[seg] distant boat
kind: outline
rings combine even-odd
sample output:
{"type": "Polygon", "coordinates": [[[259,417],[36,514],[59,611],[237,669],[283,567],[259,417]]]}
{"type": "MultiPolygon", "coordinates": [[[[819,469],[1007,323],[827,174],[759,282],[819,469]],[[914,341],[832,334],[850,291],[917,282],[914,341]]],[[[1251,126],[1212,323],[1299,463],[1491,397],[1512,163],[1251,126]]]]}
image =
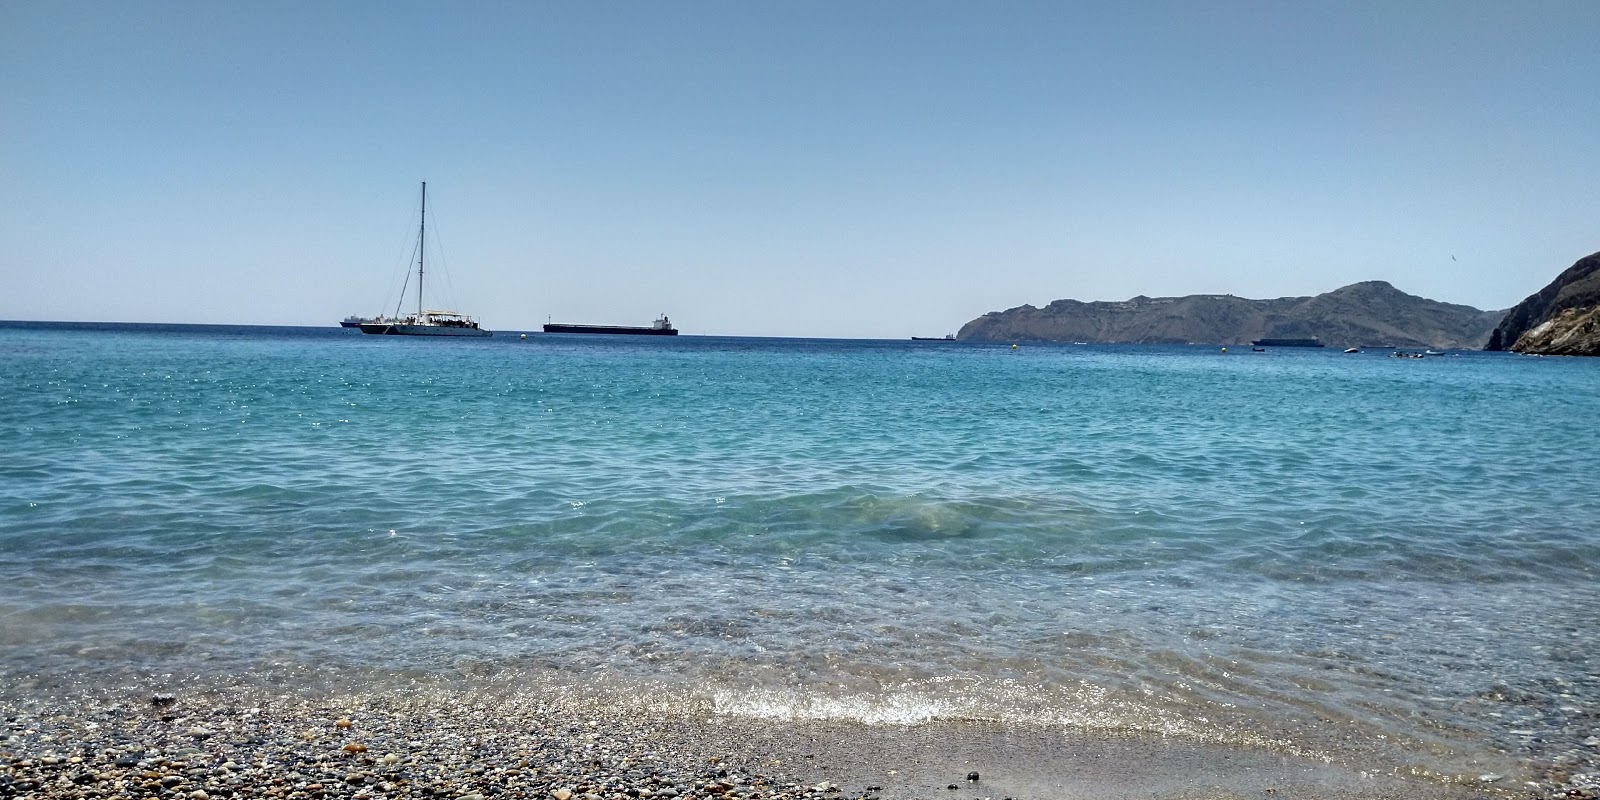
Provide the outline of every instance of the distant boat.
{"type": "Polygon", "coordinates": [[[678,335],[678,330],[672,326],[667,315],[663,314],[650,326],[619,326],[551,323],[543,325],[543,332],[548,333],[597,334],[642,335],[660,335],[673,336],[678,335]]]}
{"type": "Polygon", "coordinates": [[[917,341],[955,341],[956,339],[954,334],[948,334],[942,337],[924,337],[912,336],[910,340],[917,341]]]}
{"type": "Polygon", "coordinates": [[[1424,350],[1424,355],[1431,356],[1441,356],[1446,354],[1440,351],[1436,351],[1431,349],[1424,350]]]}
{"type": "MultiPolygon", "coordinates": [[[[482,337],[491,336],[492,332],[482,328],[469,316],[452,311],[426,310],[423,305],[423,284],[425,253],[426,195],[426,182],[422,182],[421,195],[422,199],[417,252],[418,260],[417,311],[413,314],[389,318],[381,317],[358,321],[357,325],[363,334],[423,336],[459,336],[482,337]]],[[[351,317],[340,324],[345,325],[357,318],[351,317]]]]}
{"type": "Polygon", "coordinates": [[[381,318],[366,318],[353,315],[346,318],[340,322],[341,327],[346,328],[359,328],[362,324],[376,322],[381,318]]]}
{"type": "Polygon", "coordinates": [[[1252,345],[1262,347],[1307,347],[1320,348],[1324,346],[1317,338],[1265,338],[1258,340],[1252,341],[1252,345]]]}
{"type": "Polygon", "coordinates": [[[1351,347],[1344,350],[1343,352],[1347,354],[1351,354],[1360,353],[1359,349],[1355,347],[1351,347]]]}

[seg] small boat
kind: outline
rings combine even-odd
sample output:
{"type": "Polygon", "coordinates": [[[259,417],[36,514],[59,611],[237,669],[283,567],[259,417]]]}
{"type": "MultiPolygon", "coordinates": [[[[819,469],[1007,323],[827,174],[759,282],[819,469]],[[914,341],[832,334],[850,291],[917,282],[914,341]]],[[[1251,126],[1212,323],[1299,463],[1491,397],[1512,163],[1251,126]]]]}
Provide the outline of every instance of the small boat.
{"type": "Polygon", "coordinates": [[[1442,356],[1446,354],[1446,353],[1440,351],[1436,351],[1431,349],[1424,350],[1424,355],[1431,356],[1442,356]]]}
{"type": "Polygon", "coordinates": [[[678,330],[674,328],[666,315],[662,314],[651,326],[621,326],[549,323],[543,326],[543,332],[548,333],[601,334],[636,335],[664,335],[673,336],[678,335],[678,330]]]}
{"type": "Polygon", "coordinates": [[[1266,349],[1262,347],[1252,347],[1252,352],[1266,352],[1266,349]]]}
{"type": "Polygon", "coordinates": [[[1347,354],[1355,354],[1361,352],[1357,347],[1351,347],[1344,350],[1343,352],[1347,354]]]}
{"type": "Polygon", "coordinates": [[[954,334],[948,334],[942,337],[924,337],[912,336],[910,340],[917,341],[955,341],[956,339],[954,334]]]}
{"type": "MultiPolygon", "coordinates": [[[[469,316],[453,311],[425,309],[423,305],[423,284],[425,252],[426,206],[426,182],[422,182],[421,207],[417,252],[418,256],[417,281],[417,312],[403,316],[383,317],[357,321],[357,325],[363,334],[425,336],[458,336],[481,337],[491,336],[492,332],[483,328],[469,316]]],[[[340,324],[346,325],[355,317],[351,317],[340,324]]],[[[401,303],[405,299],[402,291],[401,303]]]]}

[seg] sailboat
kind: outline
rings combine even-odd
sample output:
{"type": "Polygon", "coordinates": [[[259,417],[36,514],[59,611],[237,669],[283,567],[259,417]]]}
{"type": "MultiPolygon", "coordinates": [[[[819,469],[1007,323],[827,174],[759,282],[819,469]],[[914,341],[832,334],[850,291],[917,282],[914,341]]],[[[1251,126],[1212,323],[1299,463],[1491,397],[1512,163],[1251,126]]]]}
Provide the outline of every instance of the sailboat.
{"type": "Polygon", "coordinates": [[[454,311],[428,310],[423,307],[423,284],[425,253],[426,207],[426,181],[422,185],[422,197],[418,244],[417,295],[417,312],[401,317],[397,311],[394,317],[384,317],[358,322],[362,334],[428,336],[491,336],[493,332],[482,328],[471,317],[454,311]]]}

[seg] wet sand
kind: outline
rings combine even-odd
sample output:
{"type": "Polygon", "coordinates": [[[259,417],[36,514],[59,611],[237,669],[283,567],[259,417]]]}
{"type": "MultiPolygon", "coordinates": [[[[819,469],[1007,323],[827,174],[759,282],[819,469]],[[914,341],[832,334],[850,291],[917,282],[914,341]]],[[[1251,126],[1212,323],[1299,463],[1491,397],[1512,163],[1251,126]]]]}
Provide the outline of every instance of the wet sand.
{"type": "Polygon", "coordinates": [[[938,722],[912,726],[871,726],[837,723],[810,723],[773,727],[766,742],[753,730],[750,741],[761,741],[765,752],[792,752],[798,748],[784,738],[805,736],[815,769],[850,789],[880,785],[882,798],[1068,798],[1305,798],[1461,798],[1495,796],[1492,790],[1365,772],[1312,759],[1126,734],[1088,733],[1064,729],[968,722],[938,722]],[[979,780],[966,780],[975,771],[979,780]]]}

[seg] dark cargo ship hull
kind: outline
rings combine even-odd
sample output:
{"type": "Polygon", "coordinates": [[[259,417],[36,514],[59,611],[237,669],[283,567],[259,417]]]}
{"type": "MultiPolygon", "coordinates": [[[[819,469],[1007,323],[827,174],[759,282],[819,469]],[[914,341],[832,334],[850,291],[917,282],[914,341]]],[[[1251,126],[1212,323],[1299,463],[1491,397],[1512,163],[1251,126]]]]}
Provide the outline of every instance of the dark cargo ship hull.
{"type": "Polygon", "coordinates": [[[679,334],[675,328],[659,328],[636,326],[616,326],[561,324],[545,324],[542,329],[546,333],[607,334],[636,335],[662,335],[673,336],[679,334]]]}
{"type": "Polygon", "coordinates": [[[1268,347],[1305,347],[1320,348],[1325,346],[1318,339],[1292,338],[1265,338],[1251,342],[1253,346],[1268,347]]]}

